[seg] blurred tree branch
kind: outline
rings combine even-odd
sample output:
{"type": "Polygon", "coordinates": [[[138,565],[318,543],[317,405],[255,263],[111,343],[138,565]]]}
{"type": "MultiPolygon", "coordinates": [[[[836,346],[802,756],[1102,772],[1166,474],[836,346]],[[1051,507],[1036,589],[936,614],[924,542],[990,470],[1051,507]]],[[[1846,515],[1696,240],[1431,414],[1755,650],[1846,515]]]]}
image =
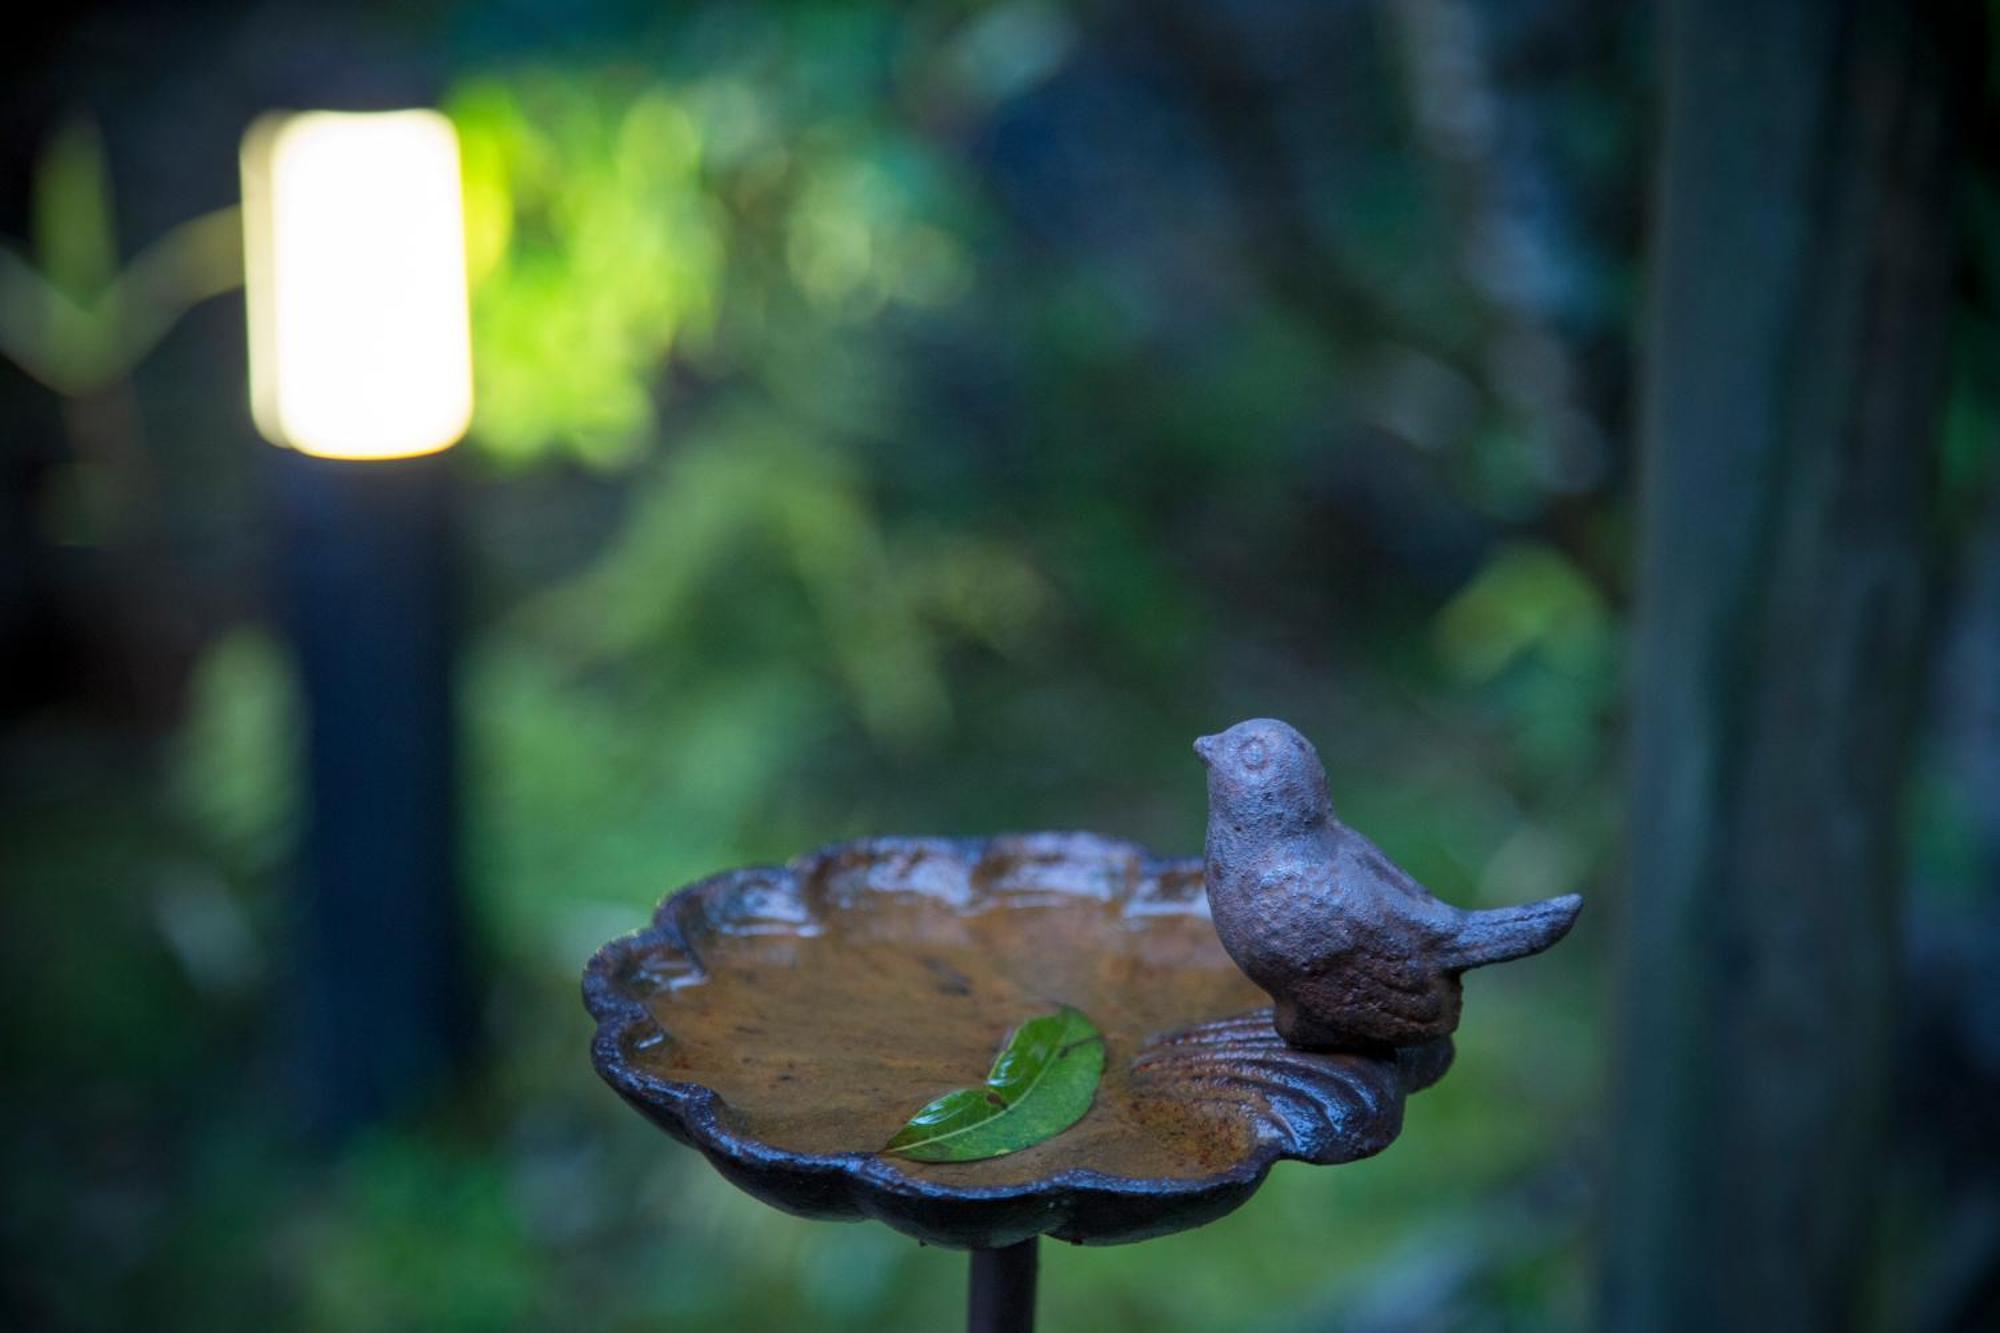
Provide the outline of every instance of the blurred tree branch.
{"type": "Polygon", "coordinates": [[[105,391],[128,376],[183,314],[196,304],[241,286],[241,219],[236,207],[217,210],[172,228],[120,270],[116,265],[113,204],[100,141],[91,123],[79,119],[59,130],[42,156],[34,181],[36,234],[27,255],[0,244],[0,353],[59,395],[75,398],[105,391]]]}
{"type": "Polygon", "coordinates": [[[1391,300],[1388,286],[1351,271],[1326,243],[1315,223],[1296,153],[1284,142],[1282,111],[1224,11],[1188,0],[1152,0],[1134,9],[1185,74],[1190,100],[1215,142],[1214,161],[1229,182],[1243,240],[1239,255],[1270,301],[1294,313],[1338,350],[1375,356],[1388,341],[1423,349],[1477,385],[1485,382],[1475,357],[1477,326],[1446,338],[1391,300]]]}

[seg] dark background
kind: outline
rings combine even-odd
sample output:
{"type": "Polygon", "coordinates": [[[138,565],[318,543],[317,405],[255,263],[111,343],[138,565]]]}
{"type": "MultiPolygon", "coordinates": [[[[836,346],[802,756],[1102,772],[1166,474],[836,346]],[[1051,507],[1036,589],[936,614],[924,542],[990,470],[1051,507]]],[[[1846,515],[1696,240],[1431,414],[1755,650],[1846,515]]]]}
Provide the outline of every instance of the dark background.
{"type": "Polygon", "coordinates": [[[1444,898],[1491,906],[1578,888],[1591,902],[1574,939],[1544,959],[1472,978],[1458,1064],[1383,1157],[1332,1172],[1282,1167],[1252,1204],[1207,1230],[1114,1251],[1044,1247],[1045,1326],[1400,1330],[1695,1326],[1977,1328],[2000,1307],[2000,514],[1995,495],[1993,50],[1981,6],[1608,4],[1579,0],[1150,0],[677,5],[509,0],[505,3],[69,5],[12,21],[0,88],[0,1323],[21,1328],[907,1328],[955,1320],[964,1264],[874,1226],[815,1225],[761,1210],[624,1108],[590,1073],[575,977],[588,953],[693,877],[859,833],[1088,827],[1192,853],[1204,806],[1191,737],[1258,713],[1287,717],[1320,744],[1339,811],[1444,898]],[[273,570],[278,456],[248,422],[234,214],[240,134],[264,109],[374,100],[434,102],[457,121],[465,152],[479,403],[473,435],[451,455],[460,549],[463,862],[485,1055],[453,1088],[334,1144],[302,1129],[291,905],[301,813],[298,679],[273,570]],[[1703,1210],[1749,1220],[1707,1285],[1672,1269],[1703,1210]],[[1706,1169],[1749,1184],[1667,1198],[1706,1169]]]}

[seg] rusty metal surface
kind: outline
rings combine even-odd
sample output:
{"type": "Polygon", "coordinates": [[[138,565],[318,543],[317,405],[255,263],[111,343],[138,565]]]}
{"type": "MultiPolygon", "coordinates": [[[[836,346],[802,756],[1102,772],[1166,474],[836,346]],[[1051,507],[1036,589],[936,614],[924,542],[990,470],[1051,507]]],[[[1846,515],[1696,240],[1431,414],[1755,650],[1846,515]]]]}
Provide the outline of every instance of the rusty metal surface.
{"type": "Polygon", "coordinates": [[[1230,956],[1274,1001],[1276,1026],[1287,1042],[1304,1049],[1382,1052],[1446,1038],[1459,1024],[1463,971],[1536,954],[1562,939],[1577,918],[1582,898],[1572,894],[1511,908],[1472,912],[1440,901],[1390,861],[1373,843],[1335,817],[1324,770],[1314,748],[1295,728],[1275,719],[1252,719],[1194,743],[1208,771],[1209,804],[1204,874],[1215,927],[1230,956]]]}
{"type": "Polygon", "coordinates": [[[1440,1077],[1451,1058],[1446,1040],[1399,1052],[1309,1052],[1281,1042],[1258,993],[1226,955],[1208,918],[1200,861],[1159,861],[1131,844],[1087,834],[1033,834],[987,840],[873,839],[827,847],[789,863],[716,875],[664,900],[649,927],[600,949],[584,974],[584,1000],[599,1023],[592,1058],[607,1083],[671,1135],[697,1148],[731,1181],[769,1204],[809,1218],[876,1218],[927,1243],[962,1248],[999,1248],[1042,1234],[1087,1244],[1138,1241],[1211,1222],[1246,1201],[1278,1159],[1342,1163],[1382,1150],[1400,1131],[1405,1096],[1440,1077]],[[1091,1112],[1071,1130],[1008,1156],[968,1163],[918,1163],[873,1153],[917,1105],[979,1073],[1007,1028],[1056,1002],[1077,1003],[1107,1036],[1107,1069],[1091,1112]]]}

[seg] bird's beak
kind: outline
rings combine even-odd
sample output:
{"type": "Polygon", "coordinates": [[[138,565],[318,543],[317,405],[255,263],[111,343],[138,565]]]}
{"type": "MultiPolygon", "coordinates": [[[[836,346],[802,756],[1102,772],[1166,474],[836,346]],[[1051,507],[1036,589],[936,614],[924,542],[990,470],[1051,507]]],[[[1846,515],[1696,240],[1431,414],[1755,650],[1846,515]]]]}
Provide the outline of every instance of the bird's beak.
{"type": "Polygon", "coordinates": [[[1193,741],[1193,749],[1205,765],[1211,762],[1217,739],[1215,736],[1203,736],[1193,741]]]}

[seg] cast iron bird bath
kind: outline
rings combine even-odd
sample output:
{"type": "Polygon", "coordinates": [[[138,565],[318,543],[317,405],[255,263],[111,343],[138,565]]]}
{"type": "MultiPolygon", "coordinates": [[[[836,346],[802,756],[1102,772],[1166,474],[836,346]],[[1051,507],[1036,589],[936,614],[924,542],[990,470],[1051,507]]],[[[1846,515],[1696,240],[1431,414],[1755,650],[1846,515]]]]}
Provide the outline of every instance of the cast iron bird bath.
{"type": "Polygon", "coordinates": [[[771,1205],[806,1218],[877,1219],[928,1244],[972,1250],[973,1328],[1028,1328],[1038,1235],[1094,1245],[1138,1241],[1205,1224],[1243,1204],[1280,1158],[1339,1164],[1381,1151],[1400,1130],[1404,1096],[1436,1080],[1451,1060],[1448,1040],[1383,1057],[1294,1051],[1276,1034],[1262,996],[1225,955],[1208,921],[1200,861],[1162,861],[1127,843],[1087,834],[1037,834],[980,841],[884,838],[834,845],[780,866],[725,872],[666,898],[649,928],[606,945],[588,964],[584,996],[599,1025],[592,1056],[602,1077],[670,1135],[699,1149],[733,1183],[771,1205]],[[968,1163],[924,1163],[876,1154],[915,1108],[983,1071],[1009,1026],[1060,1001],[1082,1008],[1106,1035],[1106,1070],[1091,1112],[1069,1131],[1010,1155],[968,1163]]]}
{"type": "Polygon", "coordinates": [[[829,846],[778,866],[727,871],[667,897],[648,928],[605,945],[585,969],[584,999],[598,1023],[592,1060],[611,1087],[674,1137],[700,1150],[729,1181],[770,1205],[808,1219],[876,1219],[925,1243],[971,1250],[970,1328],[995,1332],[1031,1328],[1038,1236],[1089,1244],[1131,1243],[1203,1225],[1242,1205],[1281,1158],[1330,1166],[1378,1153],[1400,1132],[1405,1097],[1439,1079],[1450,1063],[1462,970],[1546,949],[1570,927],[1576,898],[1472,914],[1433,899],[1333,814],[1316,753],[1291,727],[1261,718],[1197,743],[1211,776],[1207,861],[1156,859],[1136,845],[1084,832],[969,839],[876,838],[829,846]],[[929,1162],[882,1151],[918,1107],[976,1080],[1009,1028],[1061,1005],[1082,1010],[1103,1037],[1103,1074],[1083,1117],[1054,1135],[982,1161],[929,1162]]]}

